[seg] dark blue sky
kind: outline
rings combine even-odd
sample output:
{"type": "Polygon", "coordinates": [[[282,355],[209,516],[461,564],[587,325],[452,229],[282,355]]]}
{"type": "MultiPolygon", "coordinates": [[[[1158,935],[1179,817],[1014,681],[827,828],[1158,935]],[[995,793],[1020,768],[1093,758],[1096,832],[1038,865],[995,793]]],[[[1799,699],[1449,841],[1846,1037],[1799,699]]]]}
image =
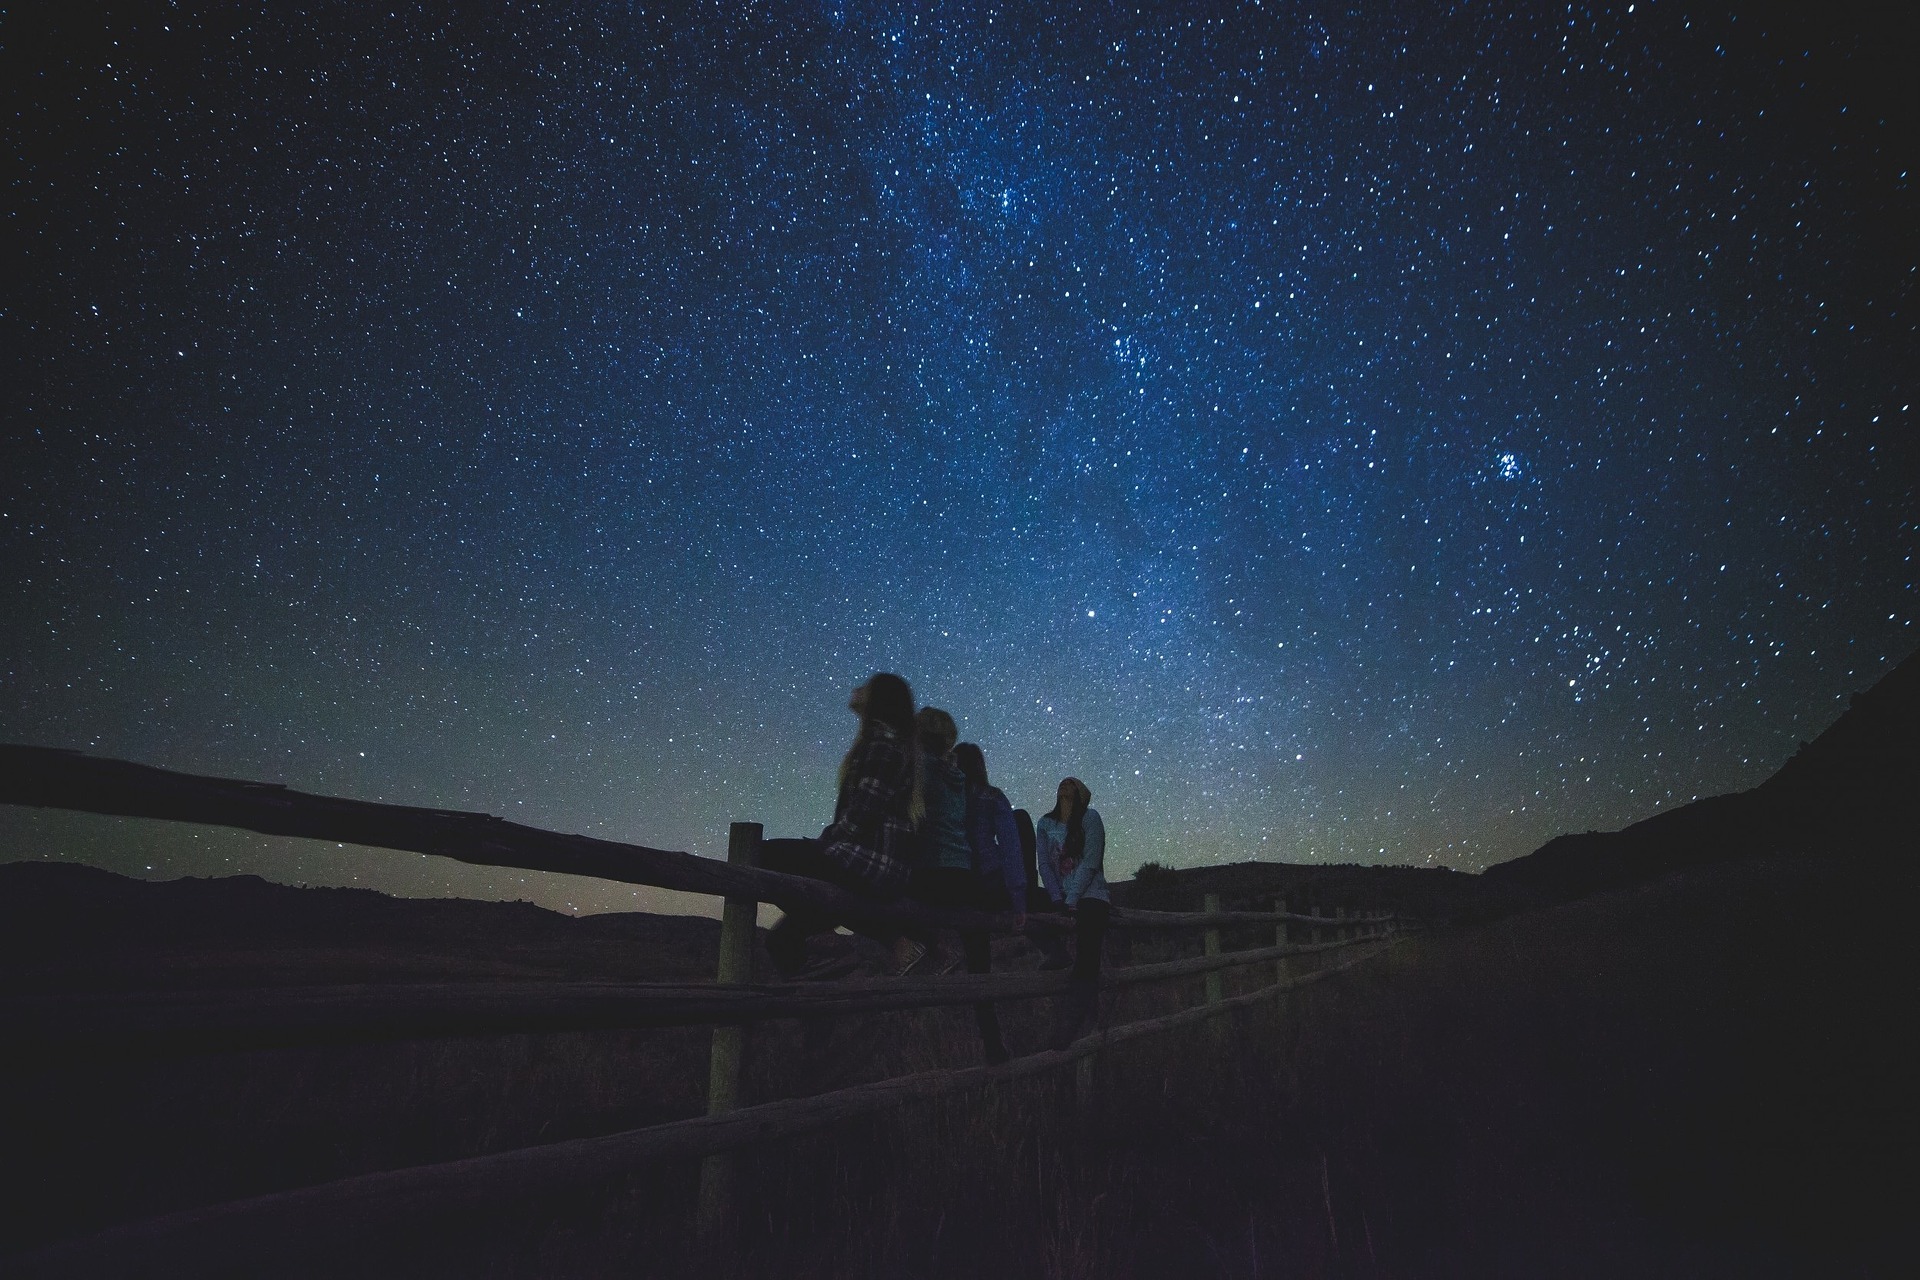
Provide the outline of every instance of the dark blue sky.
{"type": "MultiPolygon", "coordinates": [[[[317,4],[6,18],[5,457],[0,493],[7,636],[0,737],[389,801],[482,809],[561,829],[717,854],[732,818],[808,833],[828,818],[850,684],[888,668],[954,715],[1017,803],[1043,807],[1064,772],[1089,781],[1117,869],[1247,859],[1489,866],[1568,830],[1617,827],[1680,801],[1757,783],[1916,643],[1914,100],[1895,37],[1828,7],[1791,25],[1676,3],[1484,7],[1249,5],[515,5],[484,15],[317,4]]],[[[74,856],[153,876],[251,870],[280,878],[612,908],[628,891],[219,832],[0,814],[6,856],[74,856]]]]}

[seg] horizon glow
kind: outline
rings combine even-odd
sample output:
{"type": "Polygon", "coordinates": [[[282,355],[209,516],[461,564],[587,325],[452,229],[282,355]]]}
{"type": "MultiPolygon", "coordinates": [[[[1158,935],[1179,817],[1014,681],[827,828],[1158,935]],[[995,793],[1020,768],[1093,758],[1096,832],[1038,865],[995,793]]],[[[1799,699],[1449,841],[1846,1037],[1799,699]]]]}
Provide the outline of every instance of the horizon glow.
{"type": "MultiPolygon", "coordinates": [[[[1617,828],[1689,799],[1756,785],[1916,645],[1914,101],[1874,33],[1658,5],[1382,12],[1231,6],[613,6],[443,18],[410,6],[46,16],[8,40],[14,267],[0,284],[9,406],[0,516],[9,609],[0,738],[370,799],[488,811],[538,826],[721,856],[729,820],[811,835],[829,818],[852,684],[888,669],[952,714],[1016,804],[1044,810],[1061,775],[1085,778],[1109,828],[1111,872],[1255,859],[1486,868],[1570,831],[1617,828]]],[[[6,857],[76,858],[139,876],[232,874],[600,909],[718,910],[674,895],[206,829],[3,811],[6,857]]]]}

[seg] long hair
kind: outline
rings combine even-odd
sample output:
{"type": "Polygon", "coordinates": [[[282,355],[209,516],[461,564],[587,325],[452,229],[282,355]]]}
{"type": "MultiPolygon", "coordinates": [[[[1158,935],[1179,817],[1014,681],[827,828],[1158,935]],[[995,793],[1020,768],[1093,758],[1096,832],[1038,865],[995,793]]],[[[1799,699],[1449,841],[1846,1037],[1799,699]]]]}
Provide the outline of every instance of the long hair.
{"type": "Polygon", "coordinates": [[[888,725],[904,740],[910,740],[914,732],[914,704],[912,691],[907,681],[895,674],[882,672],[872,676],[865,684],[866,696],[862,712],[863,730],[868,722],[877,720],[888,725]]]}
{"type": "Polygon", "coordinates": [[[953,750],[957,736],[957,728],[951,714],[939,708],[928,706],[920,709],[915,716],[915,725],[922,749],[937,757],[944,757],[953,750]]]}
{"type": "Polygon", "coordinates": [[[895,734],[912,762],[912,782],[908,818],[916,824],[924,814],[924,775],[921,755],[916,742],[913,696],[909,683],[895,673],[876,672],[862,687],[859,705],[861,724],[853,743],[841,762],[838,780],[840,788],[845,786],[855,755],[870,736],[874,725],[884,725],[895,734]]]}
{"type": "Polygon", "coordinates": [[[988,790],[990,784],[982,750],[978,744],[967,742],[958,744],[953,751],[954,759],[967,779],[969,787],[976,790],[988,790]]]}
{"type": "Polygon", "coordinates": [[[1067,827],[1060,857],[1066,862],[1077,864],[1084,855],[1085,841],[1084,816],[1090,804],[1091,790],[1077,778],[1069,777],[1062,780],[1061,789],[1069,790],[1072,798],[1068,803],[1068,812],[1062,813],[1062,805],[1057,797],[1055,806],[1048,816],[1064,822],[1067,827]]]}
{"type": "Polygon", "coordinates": [[[957,727],[950,713],[931,706],[924,706],[915,714],[914,722],[913,788],[909,807],[911,816],[916,826],[925,813],[924,794],[928,760],[944,761],[949,759],[957,737],[957,727]]]}

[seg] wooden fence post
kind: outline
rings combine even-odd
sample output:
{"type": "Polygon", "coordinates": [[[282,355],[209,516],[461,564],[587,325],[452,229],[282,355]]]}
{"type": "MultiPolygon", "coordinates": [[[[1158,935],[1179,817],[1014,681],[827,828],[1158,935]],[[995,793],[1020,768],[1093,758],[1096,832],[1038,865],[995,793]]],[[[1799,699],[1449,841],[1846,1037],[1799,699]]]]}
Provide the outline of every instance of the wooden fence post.
{"type": "Polygon", "coordinates": [[[1335,931],[1335,940],[1341,942],[1349,940],[1352,932],[1346,922],[1348,915],[1348,909],[1344,906],[1337,906],[1335,910],[1335,917],[1338,922],[1335,931]]]}
{"type": "MultiPolygon", "coordinates": [[[[1224,972],[1217,969],[1208,972],[1205,976],[1206,1004],[1218,1004],[1224,999],[1224,972]]],[[[1204,954],[1209,957],[1221,955],[1221,931],[1217,925],[1208,925],[1204,933],[1204,954]]],[[[1217,893],[1207,893],[1204,898],[1204,910],[1209,913],[1219,912],[1221,908],[1221,896],[1217,893]]]]}
{"type": "MultiPolygon", "coordinates": [[[[1275,924],[1275,934],[1274,941],[1277,946],[1285,946],[1290,944],[1290,931],[1289,922],[1280,921],[1275,924]]],[[[1284,956],[1275,961],[1276,982],[1284,984],[1289,979],[1291,966],[1288,958],[1284,956]]],[[[1284,914],[1288,912],[1288,904],[1285,896],[1275,899],[1274,909],[1278,913],[1284,914]]]]}
{"type": "MultiPolygon", "coordinates": [[[[720,984],[738,984],[752,980],[752,952],[758,905],[754,899],[727,897],[723,909],[716,981],[720,984]]],[[[746,1025],[715,1026],[712,1035],[708,1097],[708,1115],[730,1112],[740,1106],[746,1025]]],[[[734,1172],[733,1153],[707,1155],[702,1163],[696,1228],[703,1243],[712,1243],[730,1219],[734,1172]]],[[[757,862],[764,828],[758,823],[737,822],[729,825],[728,864],[753,867],[757,862]]]]}

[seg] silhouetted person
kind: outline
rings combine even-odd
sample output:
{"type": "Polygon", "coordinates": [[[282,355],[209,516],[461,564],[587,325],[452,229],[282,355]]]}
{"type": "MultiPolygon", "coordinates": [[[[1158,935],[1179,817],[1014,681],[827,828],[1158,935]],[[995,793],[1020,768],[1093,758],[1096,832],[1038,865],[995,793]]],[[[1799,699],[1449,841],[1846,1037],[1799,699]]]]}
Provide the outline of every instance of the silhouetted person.
{"type": "MultiPolygon", "coordinates": [[[[983,752],[977,744],[961,743],[953,754],[966,780],[966,812],[967,840],[976,898],[981,910],[1012,912],[1016,931],[1026,930],[1026,878],[1019,833],[1010,804],[1003,792],[990,784],[983,752]]],[[[989,1062],[1004,1061],[1007,1057],[993,1005],[984,1002],[974,1006],[989,1062]]],[[[985,974],[991,971],[991,943],[986,932],[962,936],[969,973],[985,974]]]]}
{"type": "Polygon", "coordinates": [[[983,882],[982,890],[994,904],[993,909],[1013,912],[1016,929],[1024,929],[1028,903],[1029,874],[1033,863],[1031,825],[1024,841],[1019,828],[1018,815],[1003,792],[990,784],[983,752],[976,743],[960,743],[953,754],[967,781],[967,814],[968,838],[974,872],[983,882]]]}
{"type": "Polygon", "coordinates": [[[1077,778],[1067,777],[1059,785],[1055,807],[1036,824],[1037,859],[1041,875],[1052,901],[1075,918],[1075,951],[1069,991],[1056,1006],[1054,1024],[1048,1041],[1051,1048],[1064,1048],[1073,1041],[1096,1008],[1101,955],[1110,915],[1108,888],[1104,876],[1104,826],[1097,811],[1090,807],[1091,791],[1077,778]]]}
{"type": "Polygon", "coordinates": [[[1019,839],[1024,872],[1027,908],[1030,912],[1050,909],[1051,900],[1040,883],[1037,872],[1037,844],[1034,824],[1030,813],[1022,807],[1012,810],[1019,839]]]}
{"type": "MultiPolygon", "coordinates": [[[[925,706],[916,714],[915,725],[924,809],[917,827],[916,859],[910,877],[907,895],[927,905],[949,907],[972,906],[977,896],[972,892],[971,861],[967,843],[965,778],[952,755],[958,730],[949,712],[925,706]]],[[[959,955],[940,944],[937,930],[921,928],[906,931],[915,944],[914,954],[903,954],[902,972],[915,968],[923,956],[928,960],[927,968],[935,973],[946,973],[959,964],[959,955]]]]}
{"type": "MultiPolygon", "coordinates": [[[[1020,842],[1025,879],[1025,893],[1028,913],[1051,912],[1056,908],[1053,899],[1040,882],[1037,867],[1037,843],[1034,823],[1027,809],[1017,808],[1013,813],[1020,842]]],[[[1066,969],[1072,962],[1060,933],[1054,929],[1034,927],[1026,935],[1043,953],[1042,970],[1066,969]]]]}
{"type": "MultiPolygon", "coordinates": [[[[1004,890],[990,890],[977,872],[969,827],[969,780],[955,756],[956,727],[950,714],[936,708],[923,708],[916,717],[924,780],[925,813],[920,826],[920,863],[913,871],[907,894],[929,906],[986,911],[1005,910],[1004,890]]],[[[991,1063],[1007,1059],[996,1013],[989,1002],[974,1006],[985,1056],[991,1063]]],[[[982,975],[990,971],[990,938],[986,930],[960,930],[961,949],[968,972],[982,975]]],[[[934,972],[945,973],[957,966],[961,958],[936,946],[934,972]]]]}
{"type": "MultiPolygon", "coordinates": [[[[915,822],[918,817],[912,693],[905,679],[880,672],[854,691],[848,706],[862,718],[856,738],[842,762],[834,818],[818,840],[773,840],[763,843],[760,864],[768,869],[819,879],[881,902],[898,897],[908,884],[915,822]]],[[[789,910],[769,931],[767,946],[776,967],[785,976],[795,976],[805,964],[807,937],[834,927],[832,916],[809,909],[789,910]]],[[[891,929],[855,926],[885,945],[891,945],[898,933],[891,929]]]]}

